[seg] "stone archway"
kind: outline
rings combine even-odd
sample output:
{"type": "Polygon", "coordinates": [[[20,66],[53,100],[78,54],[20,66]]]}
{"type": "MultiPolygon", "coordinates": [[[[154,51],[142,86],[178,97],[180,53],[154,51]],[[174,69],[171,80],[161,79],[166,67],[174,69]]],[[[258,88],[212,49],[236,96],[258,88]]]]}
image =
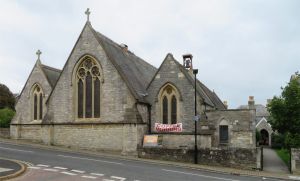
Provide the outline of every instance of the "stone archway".
{"type": "Polygon", "coordinates": [[[263,128],[260,132],[261,136],[261,140],[260,138],[259,143],[261,145],[269,146],[270,145],[269,141],[270,139],[269,138],[270,136],[268,131],[264,129],[263,128]]]}

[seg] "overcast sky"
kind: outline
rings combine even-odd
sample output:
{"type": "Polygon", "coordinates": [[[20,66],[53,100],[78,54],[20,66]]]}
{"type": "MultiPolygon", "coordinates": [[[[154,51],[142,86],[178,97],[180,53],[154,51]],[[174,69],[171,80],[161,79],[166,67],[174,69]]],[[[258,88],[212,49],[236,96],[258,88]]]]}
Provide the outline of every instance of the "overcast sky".
{"type": "Polygon", "coordinates": [[[256,103],[265,104],[267,99],[280,94],[280,87],[285,86],[293,73],[300,69],[300,1],[296,0],[202,0],[125,0],[97,0],[93,1],[57,0],[40,1],[36,0],[17,1],[9,0],[0,0],[0,83],[4,83],[15,93],[20,93],[37,59],[35,52],[39,49],[43,52],[41,56],[42,63],[51,66],[61,69],[65,63],[86,21],[85,9],[89,7],[91,11],[90,20],[95,29],[118,43],[126,43],[134,53],[158,68],[168,52],[172,53],[178,61],[182,63],[182,54],[191,53],[194,57],[194,67],[199,69],[198,79],[217,93],[222,100],[227,100],[231,109],[243,104],[247,104],[248,95],[254,96],[256,103]]]}

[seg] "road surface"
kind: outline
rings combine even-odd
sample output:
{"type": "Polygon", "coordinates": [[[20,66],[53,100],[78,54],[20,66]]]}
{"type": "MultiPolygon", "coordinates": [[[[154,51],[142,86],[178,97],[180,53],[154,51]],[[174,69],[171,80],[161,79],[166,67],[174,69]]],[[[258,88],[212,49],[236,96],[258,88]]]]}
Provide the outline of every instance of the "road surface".
{"type": "MultiPolygon", "coordinates": [[[[210,181],[214,180],[225,181],[234,181],[243,180],[247,181],[262,180],[261,177],[229,175],[231,174],[214,173],[207,171],[184,168],[135,160],[126,160],[119,158],[114,158],[78,153],[73,153],[61,151],[32,147],[28,145],[12,145],[14,144],[0,142],[0,157],[19,160],[27,162],[30,166],[28,166],[29,172],[20,178],[14,180],[20,180],[24,181],[29,180],[57,181],[62,180],[69,180],[73,181],[80,180],[92,180],[115,181],[203,181],[210,181]]],[[[264,178],[264,180],[268,180],[268,178],[264,178]]]]}

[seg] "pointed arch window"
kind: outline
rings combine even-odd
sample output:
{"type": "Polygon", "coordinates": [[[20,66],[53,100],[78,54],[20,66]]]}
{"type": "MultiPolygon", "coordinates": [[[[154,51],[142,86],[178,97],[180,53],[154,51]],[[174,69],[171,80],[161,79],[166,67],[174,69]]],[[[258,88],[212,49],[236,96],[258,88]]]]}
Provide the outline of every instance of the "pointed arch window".
{"type": "Polygon", "coordinates": [[[100,68],[95,59],[92,58],[88,56],[83,59],[83,60],[78,67],[76,74],[76,78],[77,110],[77,118],[99,118],[100,116],[100,89],[101,85],[100,78],[100,68]]]}
{"type": "Polygon", "coordinates": [[[43,111],[44,103],[43,99],[44,95],[42,90],[40,86],[39,85],[35,85],[32,92],[32,110],[33,110],[32,113],[33,120],[38,120],[38,121],[42,120],[43,116],[43,111]]]}
{"type": "Polygon", "coordinates": [[[179,95],[178,92],[174,86],[168,85],[166,86],[164,86],[160,91],[160,100],[162,117],[161,117],[163,124],[176,124],[178,120],[178,99],[179,95]]]}

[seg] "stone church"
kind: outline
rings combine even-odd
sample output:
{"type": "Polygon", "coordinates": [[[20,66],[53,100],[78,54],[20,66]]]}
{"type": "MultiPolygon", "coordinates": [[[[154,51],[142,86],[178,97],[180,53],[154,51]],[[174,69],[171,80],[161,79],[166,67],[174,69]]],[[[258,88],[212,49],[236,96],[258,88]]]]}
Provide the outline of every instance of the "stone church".
{"type": "MultiPolygon", "coordinates": [[[[144,135],[158,134],[162,136],[162,148],[179,148],[184,147],[193,148],[194,142],[194,133],[195,80],[192,69],[192,55],[183,55],[183,63],[179,63],[170,53],[166,55],[159,68],[154,67],[130,51],[126,45],[117,43],[95,30],[88,19],[81,32],[64,66],[61,70],[42,64],[40,57],[41,52],[37,52],[38,58],[26,82],[16,105],[16,114],[11,124],[11,139],[26,139],[46,144],[105,151],[113,151],[125,154],[136,154],[138,148],[142,147],[144,135]],[[155,128],[155,123],[171,124],[182,123],[182,132],[158,132],[155,128]]],[[[198,144],[200,148],[232,147],[239,148],[255,148],[255,110],[249,109],[227,109],[216,93],[207,88],[201,81],[196,80],[197,111],[201,118],[197,125],[198,144]]]]}

